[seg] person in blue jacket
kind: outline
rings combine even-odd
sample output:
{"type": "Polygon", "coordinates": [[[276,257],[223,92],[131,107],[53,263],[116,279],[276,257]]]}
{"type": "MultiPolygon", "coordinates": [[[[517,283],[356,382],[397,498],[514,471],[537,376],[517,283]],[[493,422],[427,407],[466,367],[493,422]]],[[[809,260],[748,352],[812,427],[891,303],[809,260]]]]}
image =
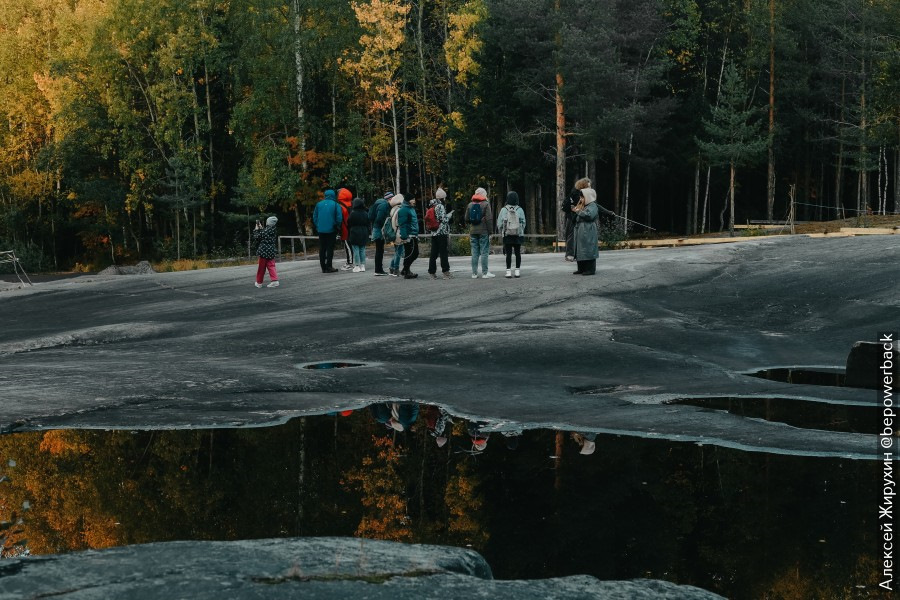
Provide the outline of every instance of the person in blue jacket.
{"type": "Polygon", "coordinates": [[[331,273],[339,271],[332,266],[335,240],[341,229],[342,219],[342,210],[335,200],[336,196],[334,189],[328,189],[324,191],[323,199],[316,204],[313,214],[313,222],[319,237],[319,255],[320,265],[323,273],[331,273]]]}

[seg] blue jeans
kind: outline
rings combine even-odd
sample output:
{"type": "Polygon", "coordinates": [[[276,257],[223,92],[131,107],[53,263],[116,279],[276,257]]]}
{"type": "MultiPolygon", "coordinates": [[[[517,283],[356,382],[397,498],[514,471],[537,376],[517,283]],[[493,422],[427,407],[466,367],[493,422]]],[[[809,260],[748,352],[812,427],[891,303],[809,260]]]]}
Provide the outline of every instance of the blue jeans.
{"type": "Polygon", "coordinates": [[[353,253],[353,261],[355,265],[365,267],[366,256],[365,252],[367,247],[364,245],[354,245],[351,246],[353,253]]]}
{"type": "Polygon", "coordinates": [[[485,234],[478,235],[470,235],[471,262],[473,275],[478,273],[479,256],[481,260],[482,274],[488,273],[488,257],[490,249],[490,236],[485,234]]]}
{"type": "Polygon", "coordinates": [[[404,256],[404,245],[396,245],[395,248],[395,254],[390,264],[390,268],[398,271],[402,260],[404,256]]]}

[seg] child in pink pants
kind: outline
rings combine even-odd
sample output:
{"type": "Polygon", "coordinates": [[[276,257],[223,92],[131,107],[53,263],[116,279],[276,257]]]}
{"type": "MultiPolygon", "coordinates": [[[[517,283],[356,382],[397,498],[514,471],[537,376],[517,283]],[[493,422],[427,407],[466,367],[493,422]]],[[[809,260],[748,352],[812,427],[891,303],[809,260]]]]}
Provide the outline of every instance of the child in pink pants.
{"type": "Polygon", "coordinates": [[[278,278],[275,265],[275,258],[277,251],[276,247],[277,241],[277,233],[276,229],[277,217],[271,215],[266,221],[265,228],[258,220],[253,234],[253,240],[259,243],[257,252],[259,259],[255,285],[258,288],[262,287],[265,273],[267,269],[271,281],[267,287],[274,288],[279,286],[278,278]]]}

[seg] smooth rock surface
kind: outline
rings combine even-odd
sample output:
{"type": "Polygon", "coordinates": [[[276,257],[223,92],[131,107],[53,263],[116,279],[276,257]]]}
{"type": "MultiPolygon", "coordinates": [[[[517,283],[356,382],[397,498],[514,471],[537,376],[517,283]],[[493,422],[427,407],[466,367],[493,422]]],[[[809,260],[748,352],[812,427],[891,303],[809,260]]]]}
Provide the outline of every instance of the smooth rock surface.
{"type": "Polygon", "coordinates": [[[132,600],[317,598],[330,599],[358,598],[377,599],[517,598],[527,600],[571,600],[576,598],[710,600],[722,597],[693,587],[649,580],[602,582],[588,575],[530,581],[493,581],[487,563],[474,551],[441,546],[411,545],[361,539],[320,538],[287,539],[226,542],[168,542],[59,555],[13,559],[0,563],[0,600],[55,597],[73,600],[102,600],[125,597],[132,600]]]}
{"type": "MultiPolygon", "coordinates": [[[[779,383],[746,375],[760,369],[791,366],[843,368],[851,344],[899,327],[900,244],[892,235],[833,239],[793,237],[758,239],[722,246],[603,252],[594,277],[575,276],[560,254],[527,255],[520,279],[470,279],[470,257],[451,258],[455,280],[407,280],[364,273],[321,274],[316,260],[279,263],[280,289],[253,288],[254,266],[112,278],[85,277],[0,292],[0,388],[0,425],[6,431],[57,427],[178,428],[269,425],[295,417],[392,399],[438,403],[459,415],[491,419],[499,428],[516,423],[682,440],[749,450],[818,456],[875,458],[875,436],[804,429],[666,401],[694,397],[755,397],[875,406],[872,390],[779,383]],[[370,363],[368,367],[326,370],[300,369],[304,363],[329,360],[370,363]]],[[[498,271],[503,257],[491,256],[491,268],[498,271]]],[[[420,259],[412,269],[423,273],[427,263],[420,259]]]]}

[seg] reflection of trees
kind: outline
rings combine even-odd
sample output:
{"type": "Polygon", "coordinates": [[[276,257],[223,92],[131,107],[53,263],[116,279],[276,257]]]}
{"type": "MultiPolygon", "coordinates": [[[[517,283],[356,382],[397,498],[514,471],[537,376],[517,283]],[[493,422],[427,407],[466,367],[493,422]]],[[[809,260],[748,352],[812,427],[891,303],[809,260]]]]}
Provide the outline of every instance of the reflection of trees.
{"type": "Polygon", "coordinates": [[[356,531],[356,536],[397,541],[410,541],[413,535],[408,515],[404,478],[401,472],[401,456],[392,439],[387,437],[373,436],[372,440],[376,450],[375,456],[365,456],[362,461],[362,466],[346,472],[345,481],[349,487],[360,492],[364,513],[356,531]]]}
{"type": "Polygon", "coordinates": [[[215,497],[210,491],[206,478],[198,475],[198,456],[199,434],[192,436],[196,444],[187,444],[166,434],[133,434],[125,432],[104,433],[91,431],[56,430],[51,431],[0,436],[0,456],[15,457],[17,470],[9,485],[0,488],[0,505],[19,506],[26,500],[32,506],[21,535],[33,555],[188,537],[207,537],[194,524],[202,521],[194,517],[208,508],[215,497]]]}
{"type": "Polygon", "coordinates": [[[471,546],[479,551],[487,544],[490,536],[484,524],[483,498],[478,492],[477,487],[478,477],[473,471],[470,461],[461,461],[456,464],[455,472],[451,477],[447,484],[444,496],[449,517],[447,527],[449,543],[460,546],[471,546]]]}

